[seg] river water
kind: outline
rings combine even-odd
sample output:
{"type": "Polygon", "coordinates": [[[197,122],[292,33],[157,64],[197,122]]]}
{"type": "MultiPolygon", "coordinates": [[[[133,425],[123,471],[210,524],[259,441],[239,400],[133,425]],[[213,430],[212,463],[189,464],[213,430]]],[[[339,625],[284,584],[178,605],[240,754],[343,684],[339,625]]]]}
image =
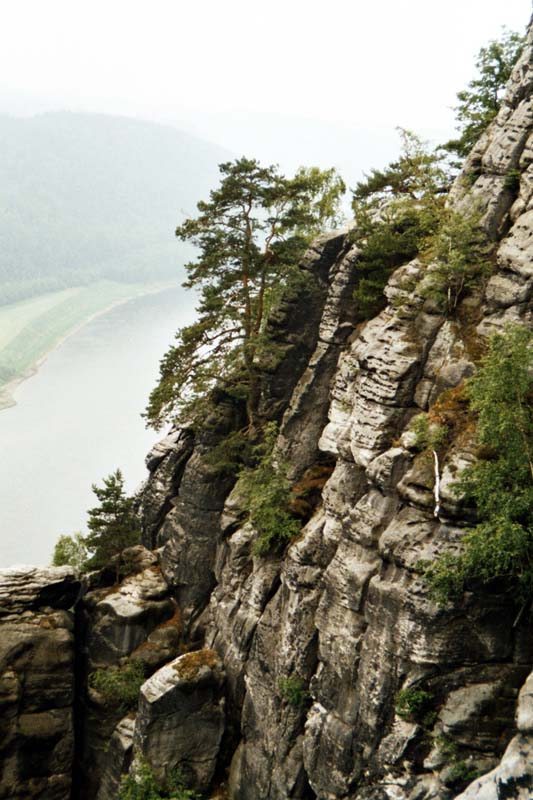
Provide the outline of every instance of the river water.
{"type": "Polygon", "coordinates": [[[193,320],[193,298],[177,288],[136,299],[114,309],[90,322],[51,353],[36,375],[21,384],[15,392],[16,406],[0,412],[0,568],[20,563],[40,565],[49,563],[55,542],[60,534],[86,530],[86,510],[98,503],[90,487],[119,467],[125,475],[127,492],[134,491],[146,476],[144,458],[151,445],[163,435],[146,430],[141,414],[157,376],[159,360],[172,340],[175,329],[193,320]]]}

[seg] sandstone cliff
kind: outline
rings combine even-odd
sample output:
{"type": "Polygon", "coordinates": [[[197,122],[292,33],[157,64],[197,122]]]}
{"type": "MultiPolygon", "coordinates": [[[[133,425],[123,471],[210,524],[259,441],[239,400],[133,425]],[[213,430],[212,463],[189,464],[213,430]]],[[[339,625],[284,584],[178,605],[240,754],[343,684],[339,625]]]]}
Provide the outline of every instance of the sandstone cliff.
{"type": "MultiPolygon", "coordinates": [[[[53,744],[43,745],[38,785],[12,797],[68,798],[67,751],[73,748],[72,707],[76,715],[75,797],[115,799],[120,774],[145,759],[161,779],[177,764],[196,789],[237,800],[398,800],[527,798],[533,796],[533,649],[530,618],[517,615],[506,595],[467,593],[460,603],[439,607],[430,598],[417,569],[418,562],[457,548],[469,519],[450,488],[459,470],[472,459],[472,442],[453,403],[453,390],[472,374],[481,342],[511,321],[533,325],[533,29],[514,73],[499,115],[473,151],[450,196],[457,209],[481,205],[485,230],[494,243],[494,273],[463,301],[454,319],[443,316],[418,288],[427,268],[416,260],[400,268],[386,286],[387,307],[373,320],[357,324],[352,300],[359,254],[344,231],[318,239],[301,266],[306,281],[282,303],[269,325],[282,357],[272,367],[264,388],[264,415],[280,423],[278,446],[289,462],[291,481],[310,491],[302,533],[281,556],[257,557],[251,552],[255,534],[241,508],[235,477],[217,472],[208,455],[221,439],[242,423],[242,408],[221,393],[202,432],[174,431],[148,456],[149,476],[141,502],[146,550],[138,548],[135,572],[119,586],[89,584],[77,606],[77,700],[65,691],[54,707],[58,741],[69,741],[60,759],[53,744]],[[435,515],[434,465],[417,452],[408,425],[415,415],[446,401],[454,435],[441,466],[440,507],[435,515]],[[140,658],[148,675],[135,710],[110,709],[87,682],[94,669],[123,665],[140,658]],[[423,690],[429,706],[423,719],[410,719],[398,712],[398,693],[423,690]],[[60,788],[53,795],[50,775],[60,788]]],[[[29,664],[8,653],[1,666],[2,694],[11,723],[2,745],[8,767],[0,786],[19,785],[24,773],[25,734],[26,714],[42,713],[20,694],[19,683],[32,684],[29,664]]],[[[9,624],[16,611],[24,624],[40,625],[41,604],[54,605],[48,595],[37,602],[31,593],[1,624],[9,624]]],[[[72,641],[64,610],[55,633],[72,641]]],[[[72,657],[65,658],[61,665],[73,681],[72,657]]]]}
{"type": "MultiPolygon", "coordinates": [[[[166,577],[188,599],[196,582],[187,541],[196,527],[215,535],[202,552],[202,567],[214,589],[193,605],[183,604],[206,643],[221,655],[227,672],[228,734],[236,749],[231,759],[230,796],[239,800],[301,798],[454,798],[470,776],[494,769],[509,744],[500,771],[469,788],[467,796],[497,797],[497,781],[507,782],[507,798],[533,788],[528,762],[530,718],[528,690],[521,693],[519,721],[514,721],[518,693],[533,664],[529,625],[524,621],[514,626],[514,611],[504,597],[467,595],[461,605],[443,609],[431,602],[415,567],[458,543],[466,525],[450,488],[457,470],[471,458],[468,441],[459,430],[442,467],[440,516],[434,517],[433,468],[417,456],[406,430],[410,420],[471,374],[479,340],[513,320],[531,324],[530,300],[533,289],[533,37],[530,41],[516,69],[499,116],[473,151],[451,195],[456,207],[481,203],[487,234],[497,243],[494,275],[464,302],[455,320],[447,319],[412,289],[424,268],[416,260],[395,272],[386,290],[389,305],[377,318],[356,327],[350,317],[350,298],[356,274],[357,251],[336,234],[319,242],[304,268],[314,272],[327,266],[327,292],[315,300],[321,309],[312,352],[302,371],[300,358],[290,372],[298,378],[283,416],[279,444],[289,459],[294,481],[318,464],[335,464],[319,505],[298,539],[279,560],[252,558],[253,529],[239,522],[238,493],[229,496],[222,516],[218,505],[215,527],[206,520],[204,510],[194,510],[192,522],[181,511],[195,496],[184,481],[164,499],[173,505],[157,533],[166,577]],[[434,720],[426,725],[406,721],[394,713],[396,693],[408,687],[422,688],[433,698],[434,720]],[[306,701],[299,705],[289,703],[280,688],[291,677],[305,685],[306,701]],[[507,175],[518,169],[520,184],[511,188],[507,175]]],[[[153,471],[148,487],[172,483],[167,466],[177,450],[170,449],[153,471]]],[[[202,450],[195,445],[185,470],[195,468],[195,488],[210,482],[200,461],[202,450]]],[[[297,353],[301,349],[296,330],[290,334],[297,353]]]]}
{"type": "Polygon", "coordinates": [[[53,570],[19,569],[3,570],[0,586],[0,797],[4,800],[24,800],[35,797],[45,797],[51,800],[62,800],[70,796],[74,745],[73,725],[74,681],[74,634],[73,614],[67,609],[72,607],[81,588],[72,570],[63,568],[53,570]]]}

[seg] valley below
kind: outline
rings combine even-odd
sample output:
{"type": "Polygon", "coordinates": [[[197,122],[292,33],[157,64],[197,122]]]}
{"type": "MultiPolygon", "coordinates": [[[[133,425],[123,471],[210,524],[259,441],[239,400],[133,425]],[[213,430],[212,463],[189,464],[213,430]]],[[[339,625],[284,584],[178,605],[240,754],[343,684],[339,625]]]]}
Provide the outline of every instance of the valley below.
{"type": "Polygon", "coordinates": [[[12,394],[21,382],[35,373],[49,353],[88,322],[101,314],[105,314],[115,306],[129,301],[134,298],[172,288],[171,282],[136,283],[132,284],[103,280],[90,285],[70,288],[0,307],[0,411],[16,404],[12,394]]]}
{"type": "Polygon", "coordinates": [[[153,284],[150,292],[126,302],[126,286],[121,297],[114,286],[89,287],[86,291],[70,290],[0,309],[0,362],[6,352],[15,352],[15,342],[24,343],[23,314],[27,315],[26,325],[31,326],[39,316],[50,319],[50,327],[35,341],[27,340],[26,347],[20,347],[20,366],[32,364],[63,336],[68,319],[80,325],[74,313],[97,314],[104,301],[115,305],[80,328],[50,354],[37,373],[16,388],[16,404],[0,412],[0,438],[2,453],[0,472],[2,499],[0,506],[0,566],[6,567],[16,563],[49,564],[58,535],[84,528],[86,510],[96,501],[90,487],[118,467],[124,472],[128,491],[133,491],[145,477],[144,456],[159,435],[146,429],[141,415],[156,378],[159,360],[170,343],[177,327],[192,320],[194,299],[178,287],[156,292],[153,284]],[[19,332],[8,340],[6,336],[6,322],[9,312],[19,320],[19,332]]]}

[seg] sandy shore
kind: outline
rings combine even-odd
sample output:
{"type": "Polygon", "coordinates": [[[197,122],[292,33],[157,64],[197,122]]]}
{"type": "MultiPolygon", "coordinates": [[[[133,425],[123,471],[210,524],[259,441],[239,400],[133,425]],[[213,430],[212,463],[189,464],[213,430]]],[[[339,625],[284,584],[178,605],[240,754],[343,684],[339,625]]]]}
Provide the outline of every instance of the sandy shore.
{"type": "Polygon", "coordinates": [[[19,385],[36,374],[51,353],[58,349],[66,340],[80,331],[83,327],[97,318],[107,313],[117,307],[125,304],[139,297],[158,293],[167,289],[179,286],[179,284],[170,283],[159,287],[139,292],[128,297],[116,300],[101,309],[83,320],[73,328],[69,330],[61,337],[40,357],[36,360],[34,364],[22,373],[0,388],[0,412],[8,409],[16,405],[16,401],[13,396],[19,385]]]}

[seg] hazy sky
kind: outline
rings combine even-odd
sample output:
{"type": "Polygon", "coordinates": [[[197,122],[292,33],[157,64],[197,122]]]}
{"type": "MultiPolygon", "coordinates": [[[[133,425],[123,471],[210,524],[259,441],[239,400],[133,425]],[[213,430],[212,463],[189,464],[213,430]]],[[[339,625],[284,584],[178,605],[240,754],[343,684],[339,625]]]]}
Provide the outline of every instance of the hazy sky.
{"type": "Polygon", "coordinates": [[[531,14],[531,0],[402,0],[269,0],[259,3],[246,0],[60,0],[3,0],[0,36],[0,109],[13,111],[64,107],[109,112],[183,123],[235,150],[240,150],[250,134],[258,141],[277,137],[282,148],[283,127],[293,128],[291,148],[307,149],[305,117],[315,138],[335,139],[334,130],[364,130],[362,148],[370,131],[383,130],[387,139],[397,124],[436,136],[452,131],[455,94],[471,78],[475,54],[484,43],[500,34],[502,25],[523,31],[531,14]],[[281,115],[278,125],[270,115],[281,115]]]}
{"type": "Polygon", "coordinates": [[[439,3],[429,0],[270,0],[260,3],[249,0],[142,0],[3,0],[0,39],[1,84],[6,88],[68,98],[72,103],[89,108],[174,116],[188,110],[215,111],[242,110],[282,112],[361,124],[389,125],[391,121],[415,127],[427,124],[428,115],[435,126],[448,122],[447,106],[470,73],[473,56],[486,40],[499,34],[501,26],[524,29],[531,12],[531,0],[448,0],[439,3]]]}

